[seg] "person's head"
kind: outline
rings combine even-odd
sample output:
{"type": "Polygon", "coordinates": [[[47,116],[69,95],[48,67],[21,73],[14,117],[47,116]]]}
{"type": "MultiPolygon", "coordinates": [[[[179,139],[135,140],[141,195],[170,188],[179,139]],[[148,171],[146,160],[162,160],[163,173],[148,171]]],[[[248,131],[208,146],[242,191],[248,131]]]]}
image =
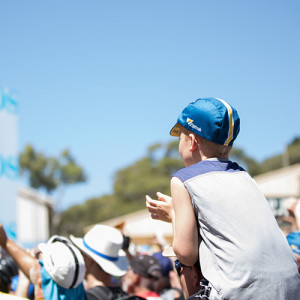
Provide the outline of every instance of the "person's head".
{"type": "Polygon", "coordinates": [[[132,294],[136,293],[137,291],[142,290],[155,291],[155,286],[158,280],[162,275],[161,270],[161,266],[158,260],[154,257],[149,255],[144,255],[140,254],[132,257],[130,261],[130,268],[125,275],[122,280],[122,286],[125,292],[132,294]]]}
{"type": "Polygon", "coordinates": [[[128,260],[123,250],[122,252],[123,238],[121,232],[117,229],[110,226],[102,225],[96,225],[86,233],[83,238],[77,238],[72,235],[71,234],[70,238],[74,245],[78,247],[80,251],[84,254],[87,264],[87,273],[91,272],[90,271],[91,262],[93,261],[99,266],[100,270],[102,270],[109,275],[118,277],[123,276],[126,272],[128,268],[128,260]]]}
{"type": "Polygon", "coordinates": [[[178,276],[179,276],[182,288],[183,293],[186,298],[196,293],[200,290],[200,280],[203,279],[203,275],[202,275],[199,263],[198,261],[194,266],[187,266],[183,264],[177,259],[174,262],[174,267],[178,276]]]}
{"type": "Polygon", "coordinates": [[[70,290],[69,295],[73,293],[77,295],[77,290],[81,288],[80,285],[83,281],[85,272],[85,267],[83,258],[79,250],[65,237],[54,235],[49,239],[47,243],[43,243],[39,244],[35,252],[36,259],[29,272],[31,282],[34,286],[35,299],[48,299],[53,296],[48,293],[51,289],[46,286],[51,285],[50,278],[60,287],[70,290]]]}
{"type": "Polygon", "coordinates": [[[83,257],[79,250],[66,238],[61,236],[54,235],[49,239],[47,243],[43,243],[38,245],[38,247],[41,252],[41,258],[42,264],[41,265],[54,281],[58,285],[66,289],[72,289],[77,287],[83,282],[85,274],[85,265],[83,257]]]}
{"type": "Polygon", "coordinates": [[[200,290],[200,280],[204,278],[202,274],[199,262],[198,260],[193,266],[187,266],[181,263],[177,258],[172,246],[166,248],[163,252],[163,256],[170,257],[174,260],[174,268],[178,277],[179,277],[183,293],[186,299],[187,298],[196,293],[200,290]]]}
{"type": "Polygon", "coordinates": [[[18,274],[18,267],[10,256],[0,257],[0,291],[6,293],[7,293],[11,290],[10,289],[12,278],[18,274]]]}
{"type": "Polygon", "coordinates": [[[294,232],[290,232],[286,237],[287,240],[292,250],[296,260],[298,264],[298,271],[300,274],[300,232],[298,231],[292,231],[294,232]]]}
{"type": "Polygon", "coordinates": [[[162,255],[162,252],[157,252],[152,255],[160,262],[162,276],[159,279],[156,284],[156,291],[157,293],[161,293],[162,290],[170,288],[170,281],[169,274],[173,269],[172,261],[171,261],[169,257],[166,257],[162,255]]]}
{"type": "Polygon", "coordinates": [[[178,118],[176,123],[169,133],[180,138],[179,151],[186,166],[188,166],[205,158],[214,157],[223,158],[227,158],[234,141],[239,133],[240,125],[240,120],[237,112],[233,107],[223,100],[215,98],[200,98],[185,107],[178,118]]]}

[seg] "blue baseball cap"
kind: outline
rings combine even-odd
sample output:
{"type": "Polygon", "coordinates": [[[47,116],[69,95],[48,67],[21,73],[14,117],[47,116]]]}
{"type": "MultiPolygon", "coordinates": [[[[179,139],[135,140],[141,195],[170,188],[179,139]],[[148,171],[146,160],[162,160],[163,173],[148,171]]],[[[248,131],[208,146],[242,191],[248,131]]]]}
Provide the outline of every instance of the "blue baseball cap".
{"type": "Polygon", "coordinates": [[[209,98],[200,98],[186,106],[181,113],[177,120],[177,122],[170,132],[171,136],[179,136],[180,132],[180,128],[179,124],[190,131],[204,138],[205,139],[218,144],[228,146],[232,146],[232,145],[238,134],[240,129],[240,118],[235,108],[223,100],[211,97],[209,98]]]}
{"type": "Polygon", "coordinates": [[[300,255],[300,232],[298,231],[294,231],[290,233],[286,236],[288,242],[291,247],[293,252],[299,255],[300,255]]]}

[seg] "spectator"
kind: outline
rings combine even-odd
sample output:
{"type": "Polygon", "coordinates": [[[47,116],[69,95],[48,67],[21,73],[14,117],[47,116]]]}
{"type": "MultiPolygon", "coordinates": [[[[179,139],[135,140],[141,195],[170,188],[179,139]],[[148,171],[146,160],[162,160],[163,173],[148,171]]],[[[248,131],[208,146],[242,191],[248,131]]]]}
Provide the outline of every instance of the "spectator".
{"type": "Polygon", "coordinates": [[[73,243],[79,248],[83,255],[86,265],[86,280],[87,284],[86,293],[89,300],[95,300],[99,299],[103,300],[116,299],[127,294],[118,286],[114,286],[112,279],[113,276],[120,277],[126,274],[128,267],[128,261],[126,256],[122,249],[123,241],[123,237],[121,233],[118,229],[104,225],[96,225],[87,232],[83,238],[77,238],[71,235],[70,238],[73,243]]]}
{"type": "Polygon", "coordinates": [[[58,299],[67,297],[71,299],[85,299],[85,294],[82,283],[85,275],[85,267],[84,260],[79,250],[75,247],[72,244],[67,238],[55,235],[51,237],[47,243],[40,244],[38,247],[42,255],[42,260],[38,261],[41,267],[42,281],[42,286],[45,299],[46,299],[46,294],[51,299],[58,299]]]}
{"type": "Polygon", "coordinates": [[[174,251],[180,262],[187,266],[193,267],[199,259],[204,277],[208,280],[211,291],[211,299],[285,299],[286,295],[290,295],[290,299],[300,299],[300,278],[295,258],[273,215],[270,207],[265,198],[250,175],[236,163],[229,160],[229,153],[240,129],[240,121],[237,111],[229,104],[223,100],[215,98],[200,98],[185,107],[171,131],[171,135],[179,137],[179,152],[186,167],[175,173],[171,180],[171,198],[158,192],[158,202],[147,197],[147,207],[153,218],[172,222],[174,235],[173,240],[174,251]],[[165,215],[165,203],[169,210],[174,205],[174,211],[165,215]],[[200,241],[198,231],[201,236],[200,241]]]}
{"type": "Polygon", "coordinates": [[[290,198],[286,198],[283,203],[288,212],[288,217],[287,215],[284,219],[289,222],[290,222],[292,226],[292,230],[290,231],[300,231],[300,202],[298,198],[292,197],[288,197],[290,198]]]}
{"type": "Polygon", "coordinates": [[[9,293],[11,290],[11,285],[13,277],[17,275],[18,273],[18,268],[14,261],[13,260],[9,255],[6,255],[0,258],[0,291],[5,293],[9,293]]]}
{"type": "Polygon", "coordinates": [[[171,246],[164,249],[163,255],[167,257],[172,257],[177,275],[180,280],[181,285],[185,299],[202,299],[204,300],[209,299],[208,296],[210,292],[210,288],[207,281],[203,277],[200,266],[199,261],[196,262],[194,266],[187,266],[183,264],[177,259],[172,247],[171,246]]]}
{"type": "Polygon", "coordinates": [[[83,258],[77,248],[73,246],[69,240],[63,237],[55,236],[51,237],[47,243],[39,245],[40,252],[38,260],[11,240],[7,238],[5,231],[1,223],[0,226],[0,245],[13,259],[21,271],[29,278],[30,278],[35,288],[35,300],[43,299],[48,300],[71,300],[78,299],[82,300],[86,299],[84,288],[82,282],[84,278],[85,268],[83,258]]]}
{"type": "Polygon", "coordinates": [[[287,231],[286,237],[289,244],[290,245],[294,255],[298,264],[298,270],[300,274],[300,230],[299,232],[300,224],[300,200],[294,197],[290,197],[290,198],[285,199],[284,204],[288,212],[287,220],[292,224],[292,230],[288,232],[287,231]]]}
{"type": "Polygon", "coordinates": [[[298,270],[300,274],[300,232],[298,231],[293,231],[295,232],[290,232],[286,237],[289,244],[290,245],[296,259],[298,264],[298,270]]]}
{"type": "Polygon", "coordinates": [[[20,270],[19,269],[19,274],[13,278],[12,283],[12,288],[14,292],[14,295],[30,299],[30,300],[34,300],[34,289],[33,285],[30,280],[30,279],[26,277],[24,273],[20,270]]]}
{"type": "Polygon", "coordinates": [[[158,300],[161,299],[158,293],[155,292],[155,286],[157,282],[161,276],[161,268],[160,264],[158,260],[152,256],[139,254],[131,258],[130,264],[130,268],[122,280],[122,286],[125,291],[130,295],[135,295],[141,297],[145,299],[150,299],[154,298],[158,300]]]}
{"type": "Polygon", "coordinates": [[[173,270],[173,266],[172,262],[170,258],[162,255],[162,252],[155,252],[157,253],[153,253],[153,257],[155,257],[159,262],[161,267],[162,275],[157,281],[156,285],[155,286],[155,290],[160,296],[163,300],[172,300],[176,299],[179,300],[184,300],[182,290],[179,285],[179,287],[178,288],[178,283],[174,284],[175,279],[171,280],[170,275],[172,276],[174,271],[173,270]]]}

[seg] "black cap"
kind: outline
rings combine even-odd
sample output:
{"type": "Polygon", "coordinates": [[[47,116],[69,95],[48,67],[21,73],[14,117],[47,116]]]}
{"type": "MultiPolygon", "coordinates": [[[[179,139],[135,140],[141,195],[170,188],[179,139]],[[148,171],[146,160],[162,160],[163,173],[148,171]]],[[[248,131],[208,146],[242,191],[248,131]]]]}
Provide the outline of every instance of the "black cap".
{"type": "Polygon", "coordinates": [[[10,256],[8,256],[0,258],[0,278],[5,282],[10,282],[12,278],[18,274],[18,267],[10,256]]]}
{"type": "Polygon", "coordinates": [[[162,276],[161,271],[161,266],[159,262],[155,257],[148,255],[137,255],[132,258],[130,262],[131,267],[134,272],[144,277],[153,278],[159,278],[162,276]]]}

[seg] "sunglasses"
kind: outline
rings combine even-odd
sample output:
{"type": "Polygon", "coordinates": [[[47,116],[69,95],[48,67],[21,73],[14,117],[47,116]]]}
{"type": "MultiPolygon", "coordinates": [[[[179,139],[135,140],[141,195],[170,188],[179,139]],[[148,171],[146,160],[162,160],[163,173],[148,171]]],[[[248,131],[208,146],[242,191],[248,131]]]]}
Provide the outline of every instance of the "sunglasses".
{"type": "Polygon", "coordinates": [[[182,264],[177,258],[174,262],[174,267],[179,278],[181,275],[181,271],[183,267],[186,267],[186,265],[182,264]]]}

